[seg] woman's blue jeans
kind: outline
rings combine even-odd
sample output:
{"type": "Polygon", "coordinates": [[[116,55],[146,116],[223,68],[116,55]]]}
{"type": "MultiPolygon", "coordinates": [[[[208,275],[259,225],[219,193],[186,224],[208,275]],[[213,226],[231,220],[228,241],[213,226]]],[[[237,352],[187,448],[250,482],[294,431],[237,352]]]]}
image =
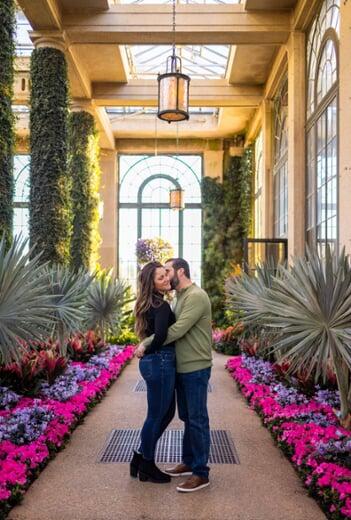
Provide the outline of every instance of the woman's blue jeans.
{"type": "Polygon", "coordinates": [[[157,442],[175,415],[175,376],[176,372],[175,353],[175,349],[171,347],[164,347],[159,351],[145,356],[140,360],[139,367],[140,372],[146,383],[147,389],[147,403],[148,405],[147,416],[141,431],[141,442],[140,451],[145,459],[150,460],[154,460],[156,446],[157,442]]]}

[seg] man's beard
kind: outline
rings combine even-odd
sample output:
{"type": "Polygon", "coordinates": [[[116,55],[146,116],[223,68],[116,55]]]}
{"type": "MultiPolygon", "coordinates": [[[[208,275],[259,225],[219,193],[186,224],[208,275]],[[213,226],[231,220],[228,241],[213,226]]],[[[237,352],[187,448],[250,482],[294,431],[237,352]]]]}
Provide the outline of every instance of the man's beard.
{"type": "Polygon", "coordinates": [[[171,288],[174,290],[176,289],[179,284],[179,277],[178,279],[177,275],[174,275],[170,281],[171,288]]]}

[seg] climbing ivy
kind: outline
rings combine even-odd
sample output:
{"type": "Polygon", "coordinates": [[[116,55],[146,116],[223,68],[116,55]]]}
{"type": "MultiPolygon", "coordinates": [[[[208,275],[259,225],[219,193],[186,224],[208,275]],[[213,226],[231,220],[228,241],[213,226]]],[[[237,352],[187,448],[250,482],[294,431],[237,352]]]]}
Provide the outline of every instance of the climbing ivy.
{"type": "Polygon", "coordinates": [[[12,0],[2,0],[0,3],[0,116],[0,233],[5,235],[7,244],[10,245],[12,240],[13,220],[13,203],[14,189],[13,166],[14,136],[14,118],[11,106],[13,94],[14,68],[14,60],[15,46],[14,42],[15,28],[15,2],[12,0]]]}
{"type": "Polygon", "coordinates": [[[99,222],[99,189],[101,173],[99,166],[99,154],[98,135],[96,130],[93,116],[87,112],[82,111],[71,113],[69,120],[69,157],[68,161],[70,178],[72,178],[72,197],[73,229],[71,245],[71,265],[74,270],[78,270],[82,266],[91,271],[97,268],[98,250],[101,241],[98,230],[99,222]]]}
{"type": "Polygon", "coordinates": [[[202,187],[204,214],[203,232],[204,242],[203,265],[203,285],[211,299],[214,322],[218,325],[225,325],[225,301],[224,284],[225,280],[235,268],[243,263],[243,239],[251,232],[252,212],[252,193],[253,157],[252,147],[246,149],[242,157],[231,157],[223,176],[223,184],[217,179],[205,177],[202,183],[202,187]]]}
{"type": "Polygon", "coordinates": [[[32,87],[31,91],[30,136],[31,159],[30,174],[30,239],[31,245],[36,244],[35,253],[42,252],[41,260],[68,265],[70,258],[71,218],[70,189],[70,182],[67,166],[68,87],[67,68],[64,54],[59,50],[52,48],[38,48],[33,51],[31,59],[31,77],[32,87]]]}

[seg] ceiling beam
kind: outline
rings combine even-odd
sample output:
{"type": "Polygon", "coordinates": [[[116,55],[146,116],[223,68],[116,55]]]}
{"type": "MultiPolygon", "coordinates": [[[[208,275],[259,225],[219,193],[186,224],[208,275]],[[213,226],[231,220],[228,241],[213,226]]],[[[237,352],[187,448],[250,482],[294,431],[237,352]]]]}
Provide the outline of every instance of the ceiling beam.
{"type": "MultiPolygon", "coordinates": [[[[254,107],[258,106],[262,99],[262,88],[258,86],[238,86],[230,85],[224,80],[195,80],[191,82],[190,91],[190,106],[221,107],[254,107]]],[[[114,83],[93,83],[92,98],[97,106],[157,106],[157,80],[131,80],[128,84],[114,83]]]]}
{"type": "Polygon", "coordinates": [[[60,7],[57,0],[18,0],[18,3],[34,30],[40,29],[44,28],[48,30],[57,30],[61,29],[62,19],[62,15],[60,7]]]}
{"type": "Polygon", "coordinates": [[[293,22],[293,29],[295,30],[306,31],[308,28],[320,5],[320,0],[299,0],[296,7],[294,11],[293,22]]]}
{"type": "MultiPolygon", "coordinates": [[[[267,11],[263,12],[246,12],[242,5],[221,5],[186,4],[177,7],[175,40],[177,44],[281,44],[287,41],[291,24],[290,14],[286,12],[267,11]]],[[[145,5],[122,4],[113,6],[106,13],[96,13],[82,12],[63,15],[63,27],[71,43],[158,44],[169,44],[173,42],[172,23],[172,7],[168,5],[145,5]]]]}

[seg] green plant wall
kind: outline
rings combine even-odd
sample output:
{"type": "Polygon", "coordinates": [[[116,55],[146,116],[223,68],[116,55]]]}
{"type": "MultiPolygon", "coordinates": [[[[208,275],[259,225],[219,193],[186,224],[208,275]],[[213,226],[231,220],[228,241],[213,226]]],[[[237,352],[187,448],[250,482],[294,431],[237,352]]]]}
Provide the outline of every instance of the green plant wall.
{"type": "Polygon", "coordinates": [[[99,246],[101,241],[99,233],[99,190],[101,174],[99,164],[99,150],[98,137],[93,116],[86,111],[71,113],[69,119],[69,156],[68,160],[69,174],[72,180],[72,199],[73,229],[71,245],[71,265],[74,270],[84,267],[91,272],[97,268],[99,246]]]}
{"type": "Polygon", "coordinates": [[[203,285],[211,299],[214,323],[219,326],[226,325],[224,284],[226,279],[238,264],[242,266],[243,258],[243,239],[251,233],[252,223],[252,194],[253,158],[253,147],[248,147],[242,157],[231,157],[226,162],[222,183],[217,179],[205,177],[202,182],[202,190],[204,214],[203,227],[203,241],[204,245],[203,260],[203,285]]]}
{"type": "Polygon", "coordinates": [[[70,255],[71,221],[70,182],[67,165],[68,90],[67,68],[64,54],[59,50],[52,48],[38,48],[33,51],[31,59],[31,81],[30,144],[31,156],[30,179],[30,245],[36,244],[35,253],[42,252],[41,261],[49,261],[65,265],[69,265],[70,255]]]}
{"type": "Polygon", "coordinates": [[[8,248],[12,240],[13,218],[13,201],[14,189],[13,166],[14,136],[14,116],[11,108],[13,93],[14,69],[14,58],[15,46],[14,42],[15,28],[15,2],[12,0],[2,0],[0,3],[0,235],[4,234],[8,248]]]}

